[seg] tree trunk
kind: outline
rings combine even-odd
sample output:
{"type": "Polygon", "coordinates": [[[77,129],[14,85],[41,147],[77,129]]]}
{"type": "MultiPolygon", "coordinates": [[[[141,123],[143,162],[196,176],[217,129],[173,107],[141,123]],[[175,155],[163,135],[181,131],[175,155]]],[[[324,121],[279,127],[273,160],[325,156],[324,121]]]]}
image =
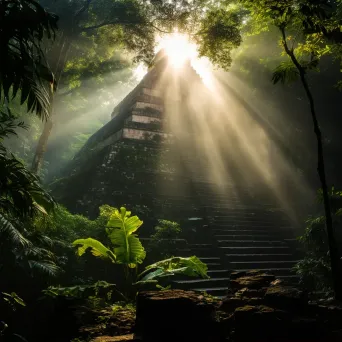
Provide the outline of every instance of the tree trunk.
{"type": "Polygon", "coordinates": [[[52,121],[51,117],[44,123],[44,127],[41,135],[38,142],[35,153],[31,168],[33,173],[37,174],[41,166],[43,159],[43,157],[46,151],[49,137],[50,136],[53,125],[53,121],[52,121]]]}
{"type": "Polygon", "coordinates": [[[286,52],[299,72],[301,82],[306,93],[310,105],[310,109],[314,127],[314,132],[316,136],[317,144],[317,155],[318,159],[317,164],[317,170],[322,188],[327,233],[328,237],[328,241],[331,264],[332,280],[336,299],[342,300],[342,271],[340,257],[337,243],[336,243],[333,225],[331,209],[328,186],[327,185],[325,168],[323,146],[322,139],[322,135],[316,113],[314,99],[306,79],[306,72],[299,62],[294,54],[293,50],[288,47],[286,39],[285,28],[280,28],[283,39],[283,45],[286,52]]]}
{"type": "Polygon", "coordinates": [[[56,101],[58,86],[60,82],[67,59],[68,53],[72,42],[68,39],[63,38],[60,46],[59,57],[54,67],[56,83],[57,83],[53,101],[50,108],[50,113],[49,117],[45,123],[43,130],[38,142],[32,164],[32,172],[38,173],[42,163],[47,147],[49,138],[53,127],[53,123],[52,118],[54,114],[54,104],[56,101]]]}

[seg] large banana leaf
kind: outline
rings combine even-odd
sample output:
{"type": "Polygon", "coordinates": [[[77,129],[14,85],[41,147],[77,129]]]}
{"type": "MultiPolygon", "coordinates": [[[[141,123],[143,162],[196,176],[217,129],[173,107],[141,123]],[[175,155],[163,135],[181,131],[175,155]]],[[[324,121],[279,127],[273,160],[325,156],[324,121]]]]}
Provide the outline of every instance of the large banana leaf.
{"type": "Polygon", "coordinates": [[[131,212],[127,211],[123,206],[120,210],[115,209],[108,222],[106,231],[110,239],[114,246],[114,253],[116,256],[116,262],[122,264],[126,264],[130,267],[133,268],[142,263],[146,256],[146,252],[139,239],[134,233],[143,223],[137,216],[130,216],[131,212]]]}
{"type": "Polygon", "coordinates": [[[73,242],[73,246],[78,246],[78,255],[81,256],[85,253],[88,248],[90,248],[93,255],[97,257],[103,258],[107,258],[111,260],[114,264],[116,261],[116,257],[114,253],[111,250],[106,247],[99,241],[95,239],[91,238],[86,238],[88,239],[78,239],[73,242]]]}
{"type": "Polygon", "coordinates": [[[131,234],[137,231],[137,229],[144,223],[136,216],[131,216],[131,212],[126,210],[126,208],[122,207],[121,206],[120,211],[117,209],[115,209],[110,218],[107,224],[107,232],[112,232],[113,228],[117,228],[125,231],[127,235],[131,234]]]}
{"type": "Polygon", "coordinates": [[[141,273],[138,277],[141,282],[153,280],[157,280],[159,278],[166,277],[172,275],[183,275],[195,277],[210,278],[207,274],[207,265],[202,262],[195,256],[192,256],[187,258],[179,257],[175,257],[163,260],[150,265],[146,267],[145,271],[141,273]]]}
{"type": "Polygon", "coordinates": [[[146,252],[139,239],[135,234],[128,235],[126,231],[122,230],[116,229],[110,234],[110,238],[114,246],[114,252],[116,256],[116,262],[122,264],[127,264],[130,268],[135,268],[137,265],[142,263],[146,256],[146,252]]]}

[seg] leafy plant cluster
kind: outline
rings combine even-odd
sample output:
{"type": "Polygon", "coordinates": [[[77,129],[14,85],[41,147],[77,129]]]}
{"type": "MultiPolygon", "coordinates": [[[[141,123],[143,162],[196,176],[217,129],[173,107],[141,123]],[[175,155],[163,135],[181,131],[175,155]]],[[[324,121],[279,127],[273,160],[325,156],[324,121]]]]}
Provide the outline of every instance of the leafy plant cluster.
{"type": "Polygon", "coordinates": [[[44,10],[38,2],[29,0],[20,0],[16,1],[2,1],[0,4],[0,47],[1,52],[0,61],[0,100],[10,101],[20,93],[20,104],[26,103],[28,111],[35,112],[43,117],[49,116],[48,109],[50,103],[55,80],[53,74],[47,64],[43,50],[43,44],[44,38],[51,39],[54,35],[57,28],[57,17],[54,15],[44,10]]]}
{"type": "MultiPolygon", "coordinates": [[[[299,237],[299,241],[303,246],[305,250],[305,257],[296,264],[295,269],[300,278],[302,285],[310,291],[317,291],[322,292],[328,295],[332,293],[333,286],[331,273],[330,252],[329,254],[328,238],[326,230],[325,216],[310,217],[306,222],[306,227],[303,235],[299,237]]],[[[338,244],[341,246],[342,242],[342,192],[332,188],[330,195],[333,211],[333,222],[338,244]]],[[[318,200],[322,203],[322,194],[320,190],[318,193],[318,200]]],[[[341,247],[340,249],[340,256],[341,254],[341,247]]]]}
{"type": "Polygon", "coordinates": [[[151,235],[147,248],[150,255],[151,254],[155,260],[162,258],[169,258],[173,256],[177,253],[177,248],[179,244],[179,240],[181,237],[182,230],[180,226],[177,222],[166,220],[158,220],[158,224],[155,228],[155,233],[151,235]]]}
{"type": "Polygon", "coordinates": [[[106,227],[106,232],[114,248],[107,247],[97,240],[92,238],[78,239],[73,242],[73,245],[77,246],[78,254],[81,257],[89,249],[94,256],[111,261],[114,264],[121,264],[124,270],[126,281],[123,291],[126,298],[134,294],[132,285],[139,287],[152,284],[157,285],[160,280],[168,279],[172,276],[176,275],[195,276],[207,278],[207,266],[196,257],[194,256],[188,258],[174,257],[160,261],[145,267],[145,270],[139,274],[137,272],[139,264],[142,264],[146,256],[146,252],[141,242],[135,233],[143,222],[136,216],[131,216],[131,212],[127,211],[123,206],[119,210],[115,208],[112,212],[106,227]]]}

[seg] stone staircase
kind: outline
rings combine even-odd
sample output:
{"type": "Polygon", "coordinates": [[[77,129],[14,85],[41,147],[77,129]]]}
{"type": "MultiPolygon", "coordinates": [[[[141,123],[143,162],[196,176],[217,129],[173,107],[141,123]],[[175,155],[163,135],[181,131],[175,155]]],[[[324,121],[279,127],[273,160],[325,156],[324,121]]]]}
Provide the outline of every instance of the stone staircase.
{"type": "Polygon", "coordinates": [[[284,281],[292,283],[298,280],[292,269],[296,262],[300,257],[300,252],[295,236],[295,229],[287,217],[285,213],[264,202],[260,203],[258,199],[264,196],[253,195],[248,188],[234,194],[233,189],[228,187],[218,192],[209,184],[200,179],[194,185],[196,195],[202,202],[198,211],[203,221],[197,221],[196,233],[190,237],[188,246],[192,255],[196,255],[207,264],[209,279],[190,279],[178,280],[173,283],[175,288],[203,291],[216,296],[223,296],[228,289],[229,276],[232,271],[243,271],[258,269],[275,275],[284,281]]]}

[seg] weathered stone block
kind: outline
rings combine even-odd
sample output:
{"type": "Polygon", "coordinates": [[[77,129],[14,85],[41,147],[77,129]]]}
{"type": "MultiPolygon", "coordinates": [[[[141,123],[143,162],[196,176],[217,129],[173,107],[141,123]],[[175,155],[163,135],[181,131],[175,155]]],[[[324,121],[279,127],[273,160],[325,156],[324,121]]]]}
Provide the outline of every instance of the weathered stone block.
{"type": "Polygon", "coordinates": [[[217,336],[218,332],[216,328],[215,315],[215,310],[214,306],[206,301],[204,297],[191,291],[173,290],[168,291],[152,291],[139,293],[137,299],[136,330],[137,335],[142,337],[144,341],[154,342],[169,341],[201,341],[205,342],[214,341],[219,341],[217,336]]]}
{"type": "Polygon", "coordinates": [[[137,339],[136,339],[133,334],[128,334],[130,335],[114,336],[99,336],[91,340],[90,342],[135,342],[142,341],[137,339]]]}
{"type": "Polygon", "coordinates": [[[307,306],[308,300],[304,293],[300,290],[293,287],[276,285],[278,286],[273,286],[268,288],[265,295],[265,302],[273,307],[276,307],[297,310],[302,309],[307,306]]]}
{"type": "Polygon", "coordinates": [[[246,287],[250,289],[261,289],[269,286],[271,282],[275,280],[275,276],[263,273],[258,273],[260,274],[247,274],[244,276],[239,277],[236,279],[232,279],[230,282],[231,287],[234,289],[239,289],[246,288],[246,287]]]}

